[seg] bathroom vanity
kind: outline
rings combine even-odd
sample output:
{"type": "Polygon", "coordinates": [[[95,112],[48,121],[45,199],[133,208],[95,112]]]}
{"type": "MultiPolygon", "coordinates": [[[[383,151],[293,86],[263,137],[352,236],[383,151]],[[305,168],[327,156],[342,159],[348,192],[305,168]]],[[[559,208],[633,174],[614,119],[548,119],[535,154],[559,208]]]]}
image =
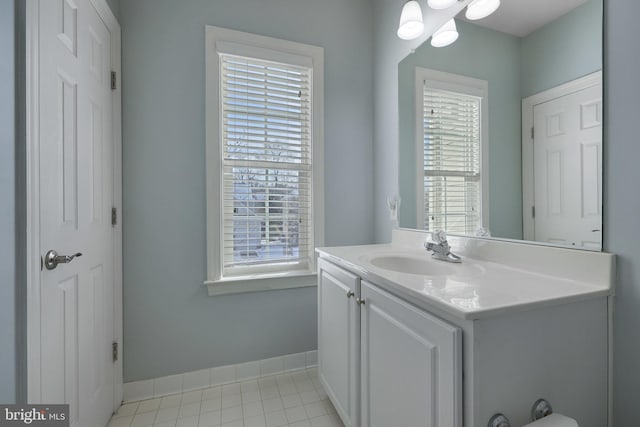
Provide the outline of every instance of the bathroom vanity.
{"type": "Polygon", "coordinates": [[[456,264],[433,260],[423,248],[428,233],[394,229],[392,244],[326,248],[318,248],[318,351],[320,380],[346,426],[377,426],[484,427],[495,413],[504,413],[515,427],[529,423],[531,405],[539,398],[548,399],[555,411],[575,418],[581,427],[601,427],[607,425],[608,416],[610,313],[615,260],[613,255],[528,244],[449,236],[452,251],[463,257],[463,263],[456,264]]]}

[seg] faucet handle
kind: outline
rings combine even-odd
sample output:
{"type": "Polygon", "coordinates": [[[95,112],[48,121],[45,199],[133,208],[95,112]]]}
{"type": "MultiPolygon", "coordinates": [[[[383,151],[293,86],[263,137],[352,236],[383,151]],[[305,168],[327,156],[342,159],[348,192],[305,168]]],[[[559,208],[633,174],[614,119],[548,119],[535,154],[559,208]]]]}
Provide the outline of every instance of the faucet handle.
{"type": "Polygon", "coordinates": [[[431,233],[431,238],[434,242],[439,244],[443,243],[447,241],[447,236],[445,231],[443,230],[437,230],[431,233]]]}

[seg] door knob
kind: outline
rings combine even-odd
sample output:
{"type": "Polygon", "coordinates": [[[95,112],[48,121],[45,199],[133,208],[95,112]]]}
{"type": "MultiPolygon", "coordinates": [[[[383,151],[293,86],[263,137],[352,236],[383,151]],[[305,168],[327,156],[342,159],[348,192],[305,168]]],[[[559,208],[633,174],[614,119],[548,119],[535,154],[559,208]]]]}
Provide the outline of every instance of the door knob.
{"type": "Polygon", "coordinates": [[[44,265],[48,270],[52,270],[56,268],[58,264],[71,262],[74,258],[82,256],[82,253],[77,253],[73,255],[60,255],[54,250],[50,250],[46,253],[44,261],[44,265]]]}
{"type": "Polygon", "coordinates": [[[351,297],[355,296],[355,294],[353,290],[349,290],[347,293],[347,298],[351,298],[351,297]]]}

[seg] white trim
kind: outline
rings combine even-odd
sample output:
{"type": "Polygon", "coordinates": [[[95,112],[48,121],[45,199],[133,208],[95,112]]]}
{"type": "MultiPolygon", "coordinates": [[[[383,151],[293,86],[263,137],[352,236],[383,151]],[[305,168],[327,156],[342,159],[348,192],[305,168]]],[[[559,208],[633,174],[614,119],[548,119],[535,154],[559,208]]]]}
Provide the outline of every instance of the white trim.
{"type": "Polygon", "coordinates": [[[115,16],[105,0],[91,0],[99,15],[106,25],[111,35],[111,70],[116,73],[116,89],[111,91],[112,99],[113,176],[113,205],[117,212],[117,221],[113,229],[114,275],[113,294],[114,302],[113,325],[114,341],[118,343],[118,358],[114,365],[114,387],[113,406],[114,412],[119,406],[122,401],[124,392],[123,383],[123,356],[124,352],[123,335],[123,238],[122,234],[123,224],[122,194],[123,190],[122,173],[122,87],[121,28],[115,16]]]}
{"type": "Polygon", "coordinates": [[[124,402],[136,401],[160,397],[168,395],[255,379],[303,369],[311,368],[317,366],[317,350],[236,364],[209,368],[156,378],[124,383],[124,402]]]}
{"type": "MultiPolygon", "coordinates": [[[[40,220],[39,133],[39,0],[26,0],[26,17],[25,21],[26,43],[26,164],[27,218],[26,225],[27,247],[27,398],[30,403],[42,403],[40,366],[42,355],[40,345],[40,284],[40,220]]],[[[119,359],[115,365],[113,406],[114,410],[119,406],[123,395],[122,344],[122,227],[121,222],[114,229],[114,339],[121,344],[119,359]]],[[[112,92],[113,114],[113,170],[114,174],[113,203],[120,213],[122,210],[122,155],[121,120],[121,81],[117,90],[112,92]]],[[[121,30],[117,20],[105,0],[90,0],[92,4],[110,32],[111,38],[111,67],[121,77],[121,30]]]]}
{"type": "Polygon", "coordinates": [[[254,58],[269,62],[274,61],[309,68],[313,68],[313,61],[310,57],[293,54],[277,50],[262,48],[257,48],[254,46],[222,40],[215,43],[215,50],[220,54],[226,54],[254,58]]]}
{"type": "Polygon", "coordinates": [[[291,272],[268,275],[261,275],[257,278],[244,276],[224,279],[215,281],[205,281],[208,291],[209,296],[223,295],[250,292],[255,292],[269,290],[277,290],[306,287],[313,287],[317,286],[317,275],[312,273],[304,272],[299,273],[291,272]]]}
{"type": "Polygon", "coordinates": [[[602,84],[602,71],[597,71],[590,74],[523,99],[522,102],[522,195],[523,235],[523,240],[533,241],[535,236],[535,223],[532,213],[535,198],[534,189],[534,142],[531,136],[531,130],[534,125],[534,110],[535,106],[597,85],[602,84]]]}
{"type": "MultiPolygon", "coordinates": [[[[220,293],[213,288],[224,289],[223,293],[231,293],[231,288],[235,287],[239,292],[274,289],[269,286],[260,286],[259,282],[245,289],[246,280],[254,280],[246,277],[233,283],[227,280],[221,288],[222,270],[221,231],[222,181],[220,175],[222,156],[221,131],[222,127],[219,102],[220,96],[220,69],[219,48],[228,53],[239,54],[235,49],[258,58],[266,59],[265,54],[274,53],[279,58],[287,58],[297,63],[312,65],[312,130],[313,192],[312,209],[314,233],[313,238],[313,246],[324,246],[324,240],[324,63],[324,48],[206,25],[205,30],[206,98],[206,150],[205,155],[207,167],[206,171],[207,243],[207,279],[204,284],[208,286],[210,295],[220,293]]],[[[315,257],[311,257],[312,266],[308,274],[316,272],[315,257]]]]}
{"type": "Polygon", "coordinates": [[[39,172],[39,61],[39,0],[27,0],[25,29],[26,37],[26,170],[27,212],[26,231],[27,241],[27,371],[27,401],[33,403],[41,403],[41,371],[40,326],[41,322],[40,297],[40,265],[39,172]]]}
{"type": "Polygon", "coordinates": [[[416,67],[414,92],[415,102],[415,118],[414,139],[416,170],[416,210],[417,228],[422,229],[424,222],[424,202],[423,137],[422,119],[423,115],[423,98],[422,94],[424,83],[427,82],[433,88],[476,96],[481,98],[481,140],[480,144],[481,148],[480,174],[481,186],[481,219],[483,227],[488,228],[490,224],[489,171],[489,115],[488,102],[489,90],[487,81],[456,74],[420,67],[416,67]]]}

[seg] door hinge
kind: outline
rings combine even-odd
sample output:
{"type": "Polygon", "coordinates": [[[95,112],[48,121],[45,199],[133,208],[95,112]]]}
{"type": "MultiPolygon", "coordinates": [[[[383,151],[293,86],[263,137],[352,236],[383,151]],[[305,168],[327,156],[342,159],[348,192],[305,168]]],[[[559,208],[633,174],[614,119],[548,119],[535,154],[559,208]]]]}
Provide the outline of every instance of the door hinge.
{"type": "Polygon", "coordinates": [[[112,207],[111,214],[111,222],[112,226],[116,226],[117,224],[117,209],[116,207],[112,207]]]}
{"type": "Polygon", "coordinates": [[[117,80],[116,73],[115,71],[111,71],[110,78],[111,90],[116,90],[117,88],[117,80]]]}
{"type": "Polygon", "coordinates": [[[535,218],[535,206],[532,206],[532,218],[535,218]]]}
{"type": "Polygon", "coordinates": [[[112,361],[115,363],[118,359],[118,343],[114,341],[112,344],[112,361]]]}
{"type": "Polygon", "coordinates": [[[535,128],[533,127],[531,127],[531,139],[534,140],[535,132],[535,128]]]}

